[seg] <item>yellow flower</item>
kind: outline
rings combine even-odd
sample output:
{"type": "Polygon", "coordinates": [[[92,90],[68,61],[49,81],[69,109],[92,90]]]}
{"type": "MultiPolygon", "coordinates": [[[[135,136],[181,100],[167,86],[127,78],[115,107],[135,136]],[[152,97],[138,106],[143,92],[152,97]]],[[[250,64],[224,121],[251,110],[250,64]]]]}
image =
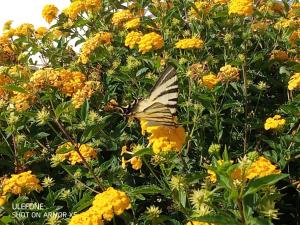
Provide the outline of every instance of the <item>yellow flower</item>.
{"type": "Polygon", "coordinates": [[[251,16],[253,13],[253,1],[251,0],[231,0],[229,3],[228,7],[229,9],[229,14],[236,14],[242,16],[251,16]]]}
{"type": "Polygon", "coordinates": [[[28,84],[23,87],[25,90],[30,90],[30,91],[27,93],[18,92],[14,92],[13,91],[14,95],[11,99],[11,101],[15,107],[17,111],[24,111],[30,108],[30,104],[32,104],[36,98],[34,90],[31,90],[29,89],[31,89],[28,84]]]}
{"type": "Polygon", "coordinates": [[[3,90],[2,86],[12,83],[14,81],[11,78],[4,74],[0,74],[0,95],[1,99],[6,99],[7,101],[8,95],[9,94],[4,88],[3,90]]]}
{"type": "Polygon", "coordinates": [[[300,73],[296,73],[291,77],[290,78],[290,79],[288,83],[288,89],[291,90],[300,89],[300,73]]]}
{"type": "Polygon", "coordinates": [[[27,171],[19,174],[12,174],[10,178],[4,180],[3,185],[3,194],[6,195],[7,193],[11,193],[15,195],[23,194],[25,193],[29,193],[32,191],[41,191],[42,189],[41,185],[39,184],[39,180],[36,176],[31,174],[31,171],[27,171]]]}
{"type": "Polygon", "coordinates": [[[212,73],[209,74],[202,77],[202,80],[200,80],[200,83],[205,86],[209,89],[211,89],[216,86],[219,82],[220,81],[217,76],[212,73]]]}
{"type": "Polygon", "coordinates": [[[74,93],[72,97],[72,104],[73,104],[75,108],[80,108],[82,104],[83,104],[85,100],[90,98],[94,92],[100,88],[100,82],[98,81],[87,81],[82,88],[83,89],[78,89],[77,92],[74,93]]]}
{"type": "Polygon", "coordinates": [[[284,5],[280,2],[272,0],[268,0],[270,1],[262,2],[264,3],[260,6],[258,10],[263,13],[267,13],[271,14],[278,13],[282,13],[284,10],[284,5]]]}
{"type": "Polygon", "coordinates": [[[55,19],[58,13],[58,8],[54,5],[50,4],[46,4],[48,5],[45,5],[42,11],[42,17],[50,24],[53,20],[54,19],[55,19]]]}
{"type": "Polygon", "coordinates": [[[272,118],[267,118],[267,119],[264,125],[265,130],[275,129],[279,129],[283,127],[285,123],[285,119],[282,119],[280,115],[276,115],[272,118]]]}
{"type": "Polygon", "coordinates": [[[101,3],[101,0],[85,0],[85,6],[86,10],[94,12],[100,9],[102,1],[101,3]]]}
{"type": "Polygon", "coordinates": [[[264,31],[268,29],[269,23],[265,21],[259,21],[252,23],[251,28],[252,31],[256,32],[260,31],[264,31]]]}
{"type": "Polygon", "coordinates": [[[30,150],[26,151],[23,155],[23,159],[26,161],[31,158],[37,154],[37,152],[33,150],[30,150]]]}
{"type": "Polygon", "coordinates": [[[288,17],[291,18],[296,18],[300,16],[300,5],[299,1],[298,3],[294,2],[296,3],[292,3],[291,6],[290,10],[288,12],[288,17]]]}
{"type": "Polygon", "coordinates": [[[274,24],[274,28],[278,30],[283,29],[292,28],[290,29],[295,28],[300,24],[300,21],[299,21],[292,19],[281,18],[274,24]]]}
{"type": "Polygon", "coordinates": [[[140,42],[138,43],[139,45],[139,53],[140,51],[143,55],[144,54],[150,51],[159,49],[163,47],[164,45],[164,41],[162,36],[154,32],[152,32],[147,34],[146,34],[142,36],[140,42]]]}
{"type": "Polygon", "coordinates": [[[198,12],[192,7],[189,12],[189,14],[191,17],[195,17],[195,18],[199,17],[199,14],[200,13],[201,14],[205,14],[210,10],[211,6],[209,2],[203,1],[198,1],[194,3],[194,4],[196,8],[199,12],[199,13],[198,12]]]}
{"type": "Polygon", "coordinates": [[[184,128],[180,126],[176,127],[156,126],[147,126],[148,122],[144,120],[141,120],[142,134],[146,134],[144,133],[147,132],[151,134],[148,138],[149,142],[149,145],[152,145],[153,151],[156,155],[157,154],[161,152],[173,151],[180,152],[185,141],[185,132],[184,128]]]}
{"type": "Polygon", "coordinates": [[[276,166],[275,166],[267,159],[262,156],[260,156],[257,160],[253,162],[247,172],[247,176],[245,176],[249,179],[252,179],[258,177],[262,177],[267,176],[273,174],[277,174],[281,173],[281,171],[276,169],[276,166]]]}
{"type": "Polygon", "coordinates": [[[230,1],[228,0],[213,0],[213,3],[216,4],[226,4],[230,1]]]}
{"type": "Polygon", "coordinates": [[[130,200],[126,194],[127,193],[114,189],[113,187],[109,187],[107,190],[101,193],[96,195],[92,206],[89,210],[90,211],[94,212],[104,219],[108,221],[111,221],[114,215],[120,215],[127,209],[131,208],[130,200]]]}
{"type": "Polygon", "coordinates": [[[286,51],[280,50],[274,50],[271,52],[271,56],[270,58],[271,60],[286,61],[289,59],[288,53],[286,51]]]}
{"type": "Polygon", "coordinates": [[[17,36],[27,36],[31,34],[31,32],[32,34],[34,30],[34,26],[32,24],[26,23],[24,23],[19,26],[15,28],[15,30],[14,34],[17,36]]]}
{"type": "Polygon", "coordinates": [[[60,38],[62,36],[62,32],[57,28],[55,28],[51,31],[53,35],[53,38],[60,38]]]}
{"type": "Polygon", "coordinates": [[[127,34],[125,41],[125,46],[126,46],[132,49],[140,42],[141,38],[144,35],[140,32],[132,31],[131,32],[127,34]]]}
{"type": "Polygon", "coordinates": [[[71,20],[75,20],[78,16],[80,13],[84,12],[84,11],[86,7],[85,8],[85,3],[82,1],[80,1],[76,0],[78,1],[73,1],[68,8],[65,9],[64,12],[71,20]]]}
{"type": "Polygon", "coordinates": [[[106,45],[111,44],[112,40],[112,34],[108,32],[100,32],[87,39],[84,43],[81,49],[80,55],[78,61],[84,64],[86,64],[87,63],[92,52],[97,48],[102,45],[106,45]]]}
{"type": "Polygon", "coordinates": [[[133,16],[130,11],[131,10],[124,10],[117,12],[113,14],[112,20],[112,24],[116,26],[118,26],[122,24],[122,23],[127,21],[133,18],[133,16]]]}
{"type": "Polygon", "coordinates": [[[35,35],[37,39],[41,39],[46,34],[48,30],[46,27],[38,27],[36,30],[35,35]]]}
{"type": "Polygon", "coordinates": [[[215,225],[217,224],[202,222],[196,221],[192,221],[190,222],[189,222],[185,225],[215,225]]]}
{"type": "Polygon", "coordinates": [[[4,205],[6,202],[6,196],[3,195],[2,197],[0,194],[0,207],[4,205]]]}
{"type": "Polygon", "coordinates": [[[84,74],[78,71],[72,71],[64,69],[63,69],[59,71],[58,70],[57,80],[55,81],[53,81],[53,86],[58,88],[60,91],[68,96],[72,96],[75,93],[80,89],[84,87],[84,82],[86,78],[84,74]]]}
{"type": "Polygon", "coordinates": [[[222,67],[221,67],[217,77],[222,82],[226,82],[235,81],[239,80],[239,69],[230,65],[226,65],[222,67]]]}
{"type": "Polygon", "coordinates": [[[87,211],[77,214],[73,216],[68,224],[69,225],[104,225],[104,223],[100,215],[96,212],[91,210],[87,210],[87,211]]]}
{"type": "Polygon", "coordinates": [[[13,21],[11,20],[9,20],[5,22],[3,26],[3,31],[10,30],[11,29],[11,25],[13,21]]]}
{"type": "Polygon", "coordinates": [[[140,25],[140,18],[135,18],[133,19],[132,19],[125,23],[124,26],[125,29],[135,29],[139,27],[140,25]]]}
{"type": "Polygon", "coordinates": [[[300,39],[300,29],[299,29],[295,31],[290,35],[289,40],[289,41],[292,45],[293,46],[297,45],[296,44],[300,39]]]}
{"type": "Polygon", "coordinates": [[[139,170],[142,166],[142,161],[140,157],[134,156],[136,157],[132,157],[130,160],[130,164],[131,163],[133,169],[135,170],[139,170]]]}
{"type": "MultiPolygon", "coordinates": [[[[61,155],[70,162],[71,165],[75,165],[77,163],[82,163],[83,161],[79,154],[74,150],[72,149],[75,149],[75,145],[74,147],[70,142],[68,142],[64,144],[59,146],[57,149],[58,152],[61,148],[65,148],[68,150],[72,150],[66,153],[61,153],[63,154],[58,153],[58,155],[61,155]]],[[[94,159],[97,157],[97,153],[94,148],[93,148],[87,144],[81,144],[83,145],[77,144],[79,152],[80,152],[84,159],[88,161],[89,160],[94,159]]]]}
{"type": "Polygon", "coordinates": [[[188,39],[184,39],[180,40],[175,44],[176,48],[185,49],[197,48],[198,49],[202,48],[204,43],[203,40],[202,40],[198,38],[186,38],[188,39]]]}

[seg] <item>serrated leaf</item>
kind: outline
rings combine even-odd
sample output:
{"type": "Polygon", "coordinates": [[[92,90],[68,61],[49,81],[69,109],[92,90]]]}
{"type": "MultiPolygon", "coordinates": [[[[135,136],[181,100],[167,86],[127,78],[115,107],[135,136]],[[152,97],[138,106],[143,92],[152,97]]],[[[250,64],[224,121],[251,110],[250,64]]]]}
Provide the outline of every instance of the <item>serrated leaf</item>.
{"type": "Polygon", "coordinates": [[[220,225],[240,225],[240,223],[234,220],[233,217],[222,215],[206,215],[208,216],[203,216],[195,218],[196,221],[198,221],[210,223],[214,223],[220,225]]]}
{"type": "Polygon", "coordinates": [[[81,200],[80,198],[80,200],[77,204],[76,203],[72,209],[73,212],[79,212],[85,209],[90,206],[91,206],[91,205],[93,201],[93,196],[89,194],[85,194],[81,200]]]}
{"type": "Polygon", "coordinates": [[[143,149],[142,149],[134,153],[134,156],[139,156],[148,155],[152,155],[152,151],[151,148],[145,148],[143,149]]]}
{"type": "Polygon", "coordinates": [[[56,152],[58,154],[64,154],[74,150],[74,146],[71,146],[67,148],[66,146],[63,146],[59,148],[56,152]]]}

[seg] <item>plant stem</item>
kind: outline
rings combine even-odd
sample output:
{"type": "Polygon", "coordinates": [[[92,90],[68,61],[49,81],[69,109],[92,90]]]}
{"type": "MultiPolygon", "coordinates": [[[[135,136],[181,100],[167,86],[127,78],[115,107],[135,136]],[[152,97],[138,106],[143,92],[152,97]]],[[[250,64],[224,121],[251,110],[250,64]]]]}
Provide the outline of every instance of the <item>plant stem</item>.
{"type": "Polygon", "coordinates": [[[72,144],[73,146],[74,144],[74,149],[78,154],[82,160],[84,164],[88,169],[91,173],[101,190],[103,191],[104,189],[99,178],[98,178],[89,164],[79,150],[78,145],[71,136],[68,132],[59,121],[59,120],[55,118],[54,121],[66,137],[72,144]]]}
{"type": "Polygon", "coordinates": [[[248,107],[247,90],[247,78],[246,73],[245,62],[242,67],[243,85],[244,105],[245,121],[244,128],[244,132],[243,149],[245,155],[247,151],[248,139],[248,107]]]}

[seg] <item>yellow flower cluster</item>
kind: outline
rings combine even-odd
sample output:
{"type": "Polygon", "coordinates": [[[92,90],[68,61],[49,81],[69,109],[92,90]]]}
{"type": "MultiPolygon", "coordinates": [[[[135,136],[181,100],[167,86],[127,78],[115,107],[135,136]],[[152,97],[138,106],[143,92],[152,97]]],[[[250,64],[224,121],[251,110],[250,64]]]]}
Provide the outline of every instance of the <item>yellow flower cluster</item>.
{"type": "Polygon", "coordinates": [[[300,24],[300,23],[293,19],[280,18],[274,25],[274,28],[278,30],[283,29],[292,28],[290,29],[295,28],[300,24]]]}
{"type": "Polygon", "coordinates": [[[149,145],[152,145],[153,151],[156,154],[163,152],[173,151],[180,152],[184,143],[185,143],[185,131],[183,127],[179,126],[174,128],[175,127],[159,126],[148,126],[148,122],[144,120],[141,120],[140,122],[142,130],[142,134],[144,134],[147,132],[151,134],[148,138],[149,141],[149,145]]]}
{"type": "Polygon", "coordinates": [[[289,11],[288,12],[288,17],[291,18],[296,18],[300,16],[300,5],[299,1],[298,3],[294,2],[296,3],[292,3],[289,11]]]}
{"type": "Polygon", "coordinates": [[[230,1],[228,0],[213,0],[213,3],[216,4],[226,4],[230,1]]]}
{"type": "Polygon", "coordinates": [[[222,82],[228,82],[235,81],[239,80],[239,69],[230,65],[226,65],[222,67],[221,67],[217,77],[222,82]]]}
{"type": "Polygon", "coordinates": [[[264,31],[268,29],[269,25],[269,23],[265,21],[259,21],[257,22],[253,22],[251,26],[251,30],[255,32],[262,31],[264,31]]]}
{"type": "Polygon", "coordinates": [[[215,87],[220,81],[218,77],[215,74],[211,73],[207,74],[209,75],[204,75],[200,81],[198,82],[201,84],[205,86],[209,89],[211,89],[215,87]]]}
{"type": "Polygon", "coordinates": [[[236,14],[242,16],[250,16],[252,15],[254,10],[253,9],[253,0],[231,0],[228,5],[229,13],[230,14],[236,14]]]}
{"type": "Polygon", "coordinates": [[[94,12],[100,9],[101,5],[101,0],[74,0],[76,1],[72,1],[72,2],[68,8],[64,9],[64,13],[72,20],[76,20],[79,14],[85,12],[94,12]]]}
{"type": "Polygon", "coordinates": [[[284,10],[284,6],[281,2],[270,0],[269,1],[263,2],[264,3],[260,5],[258,9],[261,13],[267,13],[271,14],[278,13],[282,13],[284,10]]]}
{"type": "Polygon", "coordinates": [[[34,31],[34,26],[32,24],[26,23],[24,23],[14,29],[14,35],[19,36],[27,36],[33,33],[34,31]]]}
{"type": "Polygon", "coordinates": [[[39,184],[39,180],[36,176],[31,174],[32,173],[31,171],[27,171],[19,174],[13,174],[12,173],[11,178],[7,179],[4,180],[3,185],[3,195],[6,195],[7,193],[11,193],[15,195],[18,195],[31,192],[32,191],[41,191],[42,189],[41,185],[39,184]]]}
{"type": "Polygon", "coordinates": [[[6,100],[7,100],[8,96],[8,94],[6,90],[2,88],[5,85],[12,83],[12,79],[6,75],[4,74],[0,74],[0,98],[6,100]]]}
{"type": "MultiPolygon", "coordinates": [[[[75,165],[77,163],[82,163],[83,161],[79,154],[75,150],[74,151],[75,147],[71,142],[67,142],[67,143],[61,145],[57,148],[57,152],[58,151],[63,148],[63,149],[72,150],[66,153],[60,154],[61,155],[65,158],[64,159],[69,161],[71,165],[75,165]]],[[[86,161],[94,159],[97,157],[97,153],[94,148],[86,144],[81,144],[83,145],[78,144],[78,149],[81,154],[84,158],[86,161]]]]}
{"type": "Polygon", "coordinates": [[[203,40],[202,40],[198,38],[186,38],[188,39],[184,39],[180,40],[175,44],[176,48],[183,49],[190,49],[195,48],[199,49],[202,48],[204,43],[203,40]]]}
{"type": "Polygon", "coordinates": [[[146,34],[141,37],[141,39],[138,44],[139,50],[142,54],[144,54],[150,51],[159,49],[163,47],[164,45],[164,41],[162,36],[154,32],[152,32],[147,34],[146,34]]]}
{"type": "Polygon", "coordinates": [[[207,1],[198,1],[194,3],[195,7],[196,7],[197,11],[192,7],[189,12],[189,15],[194,18],[195,18],[199,17],[199,13],[204,14],[205,14],[210,10],[211,6],[209,2],[207,1]]]}
{"type": "Polygon", "coordinates": [[[125,192],[119,191],[111,187],[105,191],[101,193],[96,195],[92,206],[86,211],[82,213],[76,215],[72,217],[68,225],[80,225],[84,224],[98,225],[102,225],[104,224],[103,220],[111,221],[114,215],[120,215],[127,209],[131,208],[130,200],[129,199],[125,192]]]}
{"type": "Polygon", "coordinates": [[[125,29],[135,29],[139,27],[140,25],[140,18],[135,18],[133,19],[132,19],[125,23],[124,26],[125,29]]]}
{"type": "Polygon", "coordinates": [[[293,45],[291,46],[296,46],[296,43],[299,42],[300,38],[300,29],[299,29],[295,31],[292,31],[294,32],[290,35],[289,40],[289,42],[293,45]]]}
{"type": "Polygon", "coordinates": [[[14,62],[16,59],[16,55],[14,51],[13,44],[10,39],[6,36],[0,36],[0,47],[1,51],[0,58],[0,64],[3,64],[7,62],[14,62]]]}
{"type": "Polygon", "coordinates": [[[87,210],[87,211],[77,214],[76,214],[73,216],[68,224],[69,225],[104,225],[104,223],[101,217],[98,216],[98,213],[94,212],[96,211],[87,210]]]}
{"type": "Polygon", "coordinates": [[[285,61],[289,60],[289,57],[287,52],[282,50],[273,50],[271,53],[270,59],[272,60],[285,61]]]}
{"type": "Polygon", "coordinates": [[[246,178],[251,179],[258,177],[262,177],[267,176],[273,174],[277,174],[281,173],[281,171],[276,169],[276,166],[274,165],[267,159],[262,156],[260,156],[257,160],[253,162],[247,172],[246,178]]]}
{"type": "Polygon", "coordinates": [[[36,97],[35,94],[35,90],[30,86],[25,84],[24,89],[28,91],[28,93],[17,92],[13,92],[14,94],[14,95],[11,99],[11,101],[15,107],[17,111],[24,111],[30,108],[31,103],[32,104],[36,97]]]}
{"type": "Polygon", "coordinates": [[[113,14],[112,20],[112,24],[116,26],[120,26],[121,25],[125,22],[133,18],[133,16],[131,12],[129,11],[131,10],[124,10],[117,12],[113,14]]]}
{"type": "Polygon", "coordinates": [[[125,46],[126,46],[132,49],[140,42],[141,38],[144,35],[140,32],[132,31],[131,32],[127,34],[125,41],[125,46]]]}
{"type": "Polygon", "coordinates": [[[54,84],[57,83],[58,87],[62,93],[67,94],[65,95],[70,96],[72,95],[80,89],[83,88],[85,79],[86,79],[84,74],[78,71],[72,71],[63,69],[59,71],[58,74],[57,78],[58,78],[60,82],[54,82],[54,84]]]}
{"type": "Polygon", "coordinates": [[[267,119],[264,125],[265,130],[275,129],[279,129],[283,127],[286,121],[284,121],[286,120],[280,117],[282,116],[278,115],[276,115],[272,118],[273,117],[267,118],[267,119]]]}
{"type": "Polygon", "coordinates": [[[94,92],[100,88],[100,82],[98,81],[86,81],[83,87],[73,94],[72,99],[72,104],[73,104],[75,108],[80,108],[82,104],[83,104],[85,100],[91,97],[94,92]]]}
{"type": "Polygon", "coordinates": [[[54,19],[55,19],[58,13],[58,9],[55,5],[51,4],[46,4],[48,5],[45,5],[42,11],[42,16],[47,22],[48,23],[50,24],[53,20],[54,19]]]}
{"type": "Polygon", "coordinates": [[[296,73],[291,77],[290,78],[290,79],[288,83],[288,89],[291,90],[300,89],[300,73],[296,73]]]}
{"type": "Polygon", "coordinates": [[[93,206],[89,210],[94,210],[99,213],[102,217],[104,219],[110,222],[114,215],[120,215],[127,209],[131,208],[130,200],[128,197],[125,192],[119,191],[111,187],[102,193],[98,194],[97,194],[93,202],[93,206]]]}
{"type": "Polygon", "coordinates": [[[215,225],[217,224],[202,222],[196,221],[192,221],[190,222],[189,222],[185,225],[215,225]]]}
{"type": "Polygon", "coordinates": [[[48,31],[49,30],[45,27],[38,27],[35,32],[35,35],[37,39],[39,39],[43,38],[48,31]]]}
{"type": "Polygon", "coordinates": [[[88,61],[89,57],[94,50],[101,45],[110,44],[111,44],[112,40],[112,34],[108,32],[102,32],[95,34],[95,35],[88,39],[86,41],[83,45],[81,49],[80,55],[78,61],[84,64],[86,64],[88,61]]]}
{"type": "Polygon", "coordinates": [[[4,205],[6,202],[6,196],[2,195],[4,196],[0,195],[0,207],[4,205]]]}

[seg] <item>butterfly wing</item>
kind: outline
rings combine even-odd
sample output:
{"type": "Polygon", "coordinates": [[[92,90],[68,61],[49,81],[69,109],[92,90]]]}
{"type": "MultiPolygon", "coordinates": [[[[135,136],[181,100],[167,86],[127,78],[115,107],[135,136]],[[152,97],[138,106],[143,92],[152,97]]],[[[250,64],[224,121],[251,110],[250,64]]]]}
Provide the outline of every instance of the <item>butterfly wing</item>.
{"type": "Polygon", "coordinates": [[[176,70],[170,66],[164,71],[152,89],[148,98],[137,102],[132,110],[132,116],[136,118],[141,119],[148,121],[148,126],[174,126],[177,124],[174,120],[174,116],[176,112],[176,109],[178,97],[178,83],[176,74],[176,70]]]}

